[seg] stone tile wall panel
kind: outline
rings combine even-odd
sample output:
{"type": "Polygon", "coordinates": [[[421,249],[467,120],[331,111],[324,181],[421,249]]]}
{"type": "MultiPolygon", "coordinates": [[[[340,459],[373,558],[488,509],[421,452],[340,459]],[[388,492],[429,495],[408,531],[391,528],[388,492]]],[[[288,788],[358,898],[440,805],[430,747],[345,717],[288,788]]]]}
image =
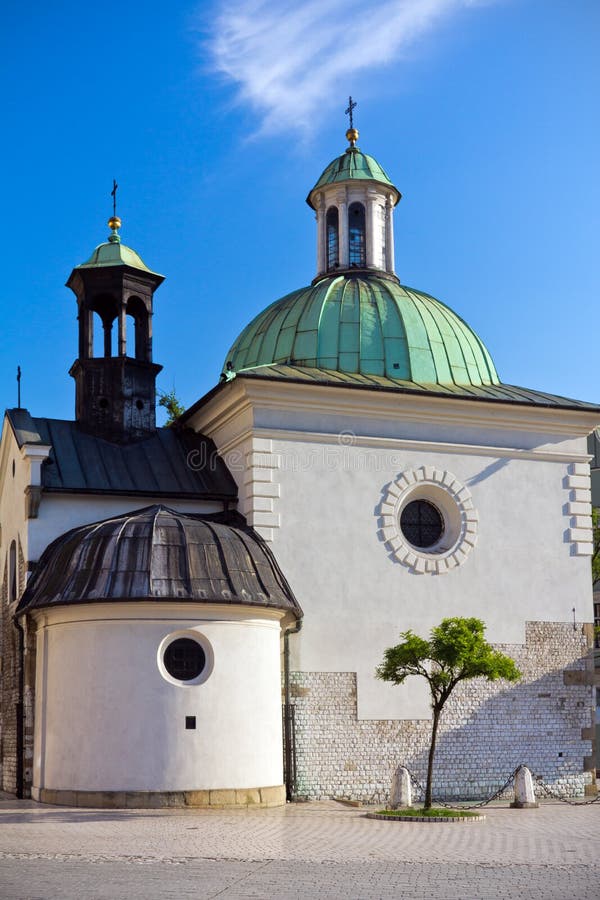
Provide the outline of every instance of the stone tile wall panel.
{"type": "MultiPolygon", "coordinates": [[[[588,637],[580,625],[560,623],[527,622],[525,645],[495,645],[514,659],[524,675],[517,685],[478,679],[459,685],[445,707],[438,736],[434,780],[434,795],[441,799],[480,799],[494,792],[519,764],[526,764],[563,796],[582,796],[593,775],[584,771],[584,758],[592,752],[591,741],[582,737],[582,732],[588,734],[594,713],[594,693],[588,667],[588,637]],[[583,674],[572,683],[565,685],[565,671],[583,674]]],[[[400,763],[407,766],[424,784],[431,727],[431,720],[357,720],[356,673],[296,672],[291,673],[291,697],[296,709],[297,796],[312,799],[342,797],[382,803],[388,796],[393,772],[400,763]]]]}

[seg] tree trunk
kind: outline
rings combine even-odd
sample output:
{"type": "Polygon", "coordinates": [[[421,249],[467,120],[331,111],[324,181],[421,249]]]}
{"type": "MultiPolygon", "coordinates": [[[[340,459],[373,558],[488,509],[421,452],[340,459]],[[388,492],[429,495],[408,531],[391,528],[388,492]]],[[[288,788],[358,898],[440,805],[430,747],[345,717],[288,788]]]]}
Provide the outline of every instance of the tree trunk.
{"type": "Polygon", "coordinates": [[[435,752],[437,732],[441,710],[434,708],[433,713],[432,730],[431,739],[428,762],[427,780],[424,807],[426,809],[430,809],[432,805],[432,788],[433,764],[435,752]]]}

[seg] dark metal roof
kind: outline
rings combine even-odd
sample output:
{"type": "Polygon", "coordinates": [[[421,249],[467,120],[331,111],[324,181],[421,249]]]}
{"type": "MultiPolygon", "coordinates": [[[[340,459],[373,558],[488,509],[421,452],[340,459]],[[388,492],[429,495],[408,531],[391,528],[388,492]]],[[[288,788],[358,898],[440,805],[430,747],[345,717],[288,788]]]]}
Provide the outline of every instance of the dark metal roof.
{"type": "Polygon", "coordinates": [[[188,429],[160,428],[148,438],[127,444],[115,444],[84,431],[73,421],[32,417],[26,409],[10,409],[7,415],[19,444],[46,444],[52,447],[49,459],[42,467],[42,484],[44,491],[104,493],[176,498],[234,500],[237,496],[236,484],[211,440],[188,429]]]}
{"type": "Polygon", "coordinates": [[[161,505],[156,505],[99,522],[77,527],[54,540],[44,552],[29,582],[18,608],[18,613],[55,605],[141,600],[234,604],[281,609],[300,617],[302,612],[269,547],[238,513],[224,513],[204,516],[179,512],[161,505]]]}
{"type": "Polygon", "coordinates": [[[384,376],[347,373],[319,368],[312,368],[287,364],[278,364],[240,370],[236,373],[236,377],[300,383],[311,383],[324,385],[389,391],[399,393],[422,394],[518,405],[570,409],[591,412],[600,412],[600,403],[589,403],[503,383],[482,385],[430,384],[394,379],[384,376]]]}

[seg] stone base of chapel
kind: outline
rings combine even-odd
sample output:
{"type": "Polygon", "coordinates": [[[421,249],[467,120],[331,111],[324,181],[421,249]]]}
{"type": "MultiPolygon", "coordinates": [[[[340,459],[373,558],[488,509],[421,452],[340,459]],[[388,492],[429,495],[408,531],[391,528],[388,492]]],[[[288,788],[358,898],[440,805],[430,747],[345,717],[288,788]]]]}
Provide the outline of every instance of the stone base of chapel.
{"type": "Polygon", "coordinates": [[[285,785],[252,788],[178,791],[79,791],[32,788],[32,798],[42,803],[62,806],[100,808],[180,808],[184,807],[207,808],[260,808],[282,806],[286,801],[286,792],[285,785]]]}

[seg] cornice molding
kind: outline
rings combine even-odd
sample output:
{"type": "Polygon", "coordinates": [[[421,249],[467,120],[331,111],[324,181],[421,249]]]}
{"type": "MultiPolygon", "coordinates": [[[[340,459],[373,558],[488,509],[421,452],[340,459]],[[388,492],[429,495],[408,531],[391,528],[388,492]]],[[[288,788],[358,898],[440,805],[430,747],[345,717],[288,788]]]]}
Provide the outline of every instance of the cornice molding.
{"type": "Polygon", "coordinates": [[[554,462],[563,464],[574,463],[587,463],[592,457],[588,454],[580,454],[556,451],[536,450],[488,445],[395,438],[385,438],[356,434],[346,431],[340,433],[292,430],[254,426],[243,430],[219,447],[219,453],[224,457],[241,443],[253,437],[271,440],[292,441],[302,443],[318,443],[337,446],[341,450],[350,448],[354,446],[369,449],[419,451],[477,456],[484,456],[554,462]]]}
{"type": "Polygon", "coordinates": [[[189,422],[205,433],[223,425],[248,407],[312,413],[316,411],[334,416],[358,416],[367,420],[389,418],[418,423],[439,423],[441,416],[445,424],[472,427],[528,431],[585,437],[599,422],[599,414],[585,410],[542,407],[432,396],[347,389],[323,385],[290,383],[239,377],[230,385],[234,390],[217,392],[191,416],[189,422]]]}

